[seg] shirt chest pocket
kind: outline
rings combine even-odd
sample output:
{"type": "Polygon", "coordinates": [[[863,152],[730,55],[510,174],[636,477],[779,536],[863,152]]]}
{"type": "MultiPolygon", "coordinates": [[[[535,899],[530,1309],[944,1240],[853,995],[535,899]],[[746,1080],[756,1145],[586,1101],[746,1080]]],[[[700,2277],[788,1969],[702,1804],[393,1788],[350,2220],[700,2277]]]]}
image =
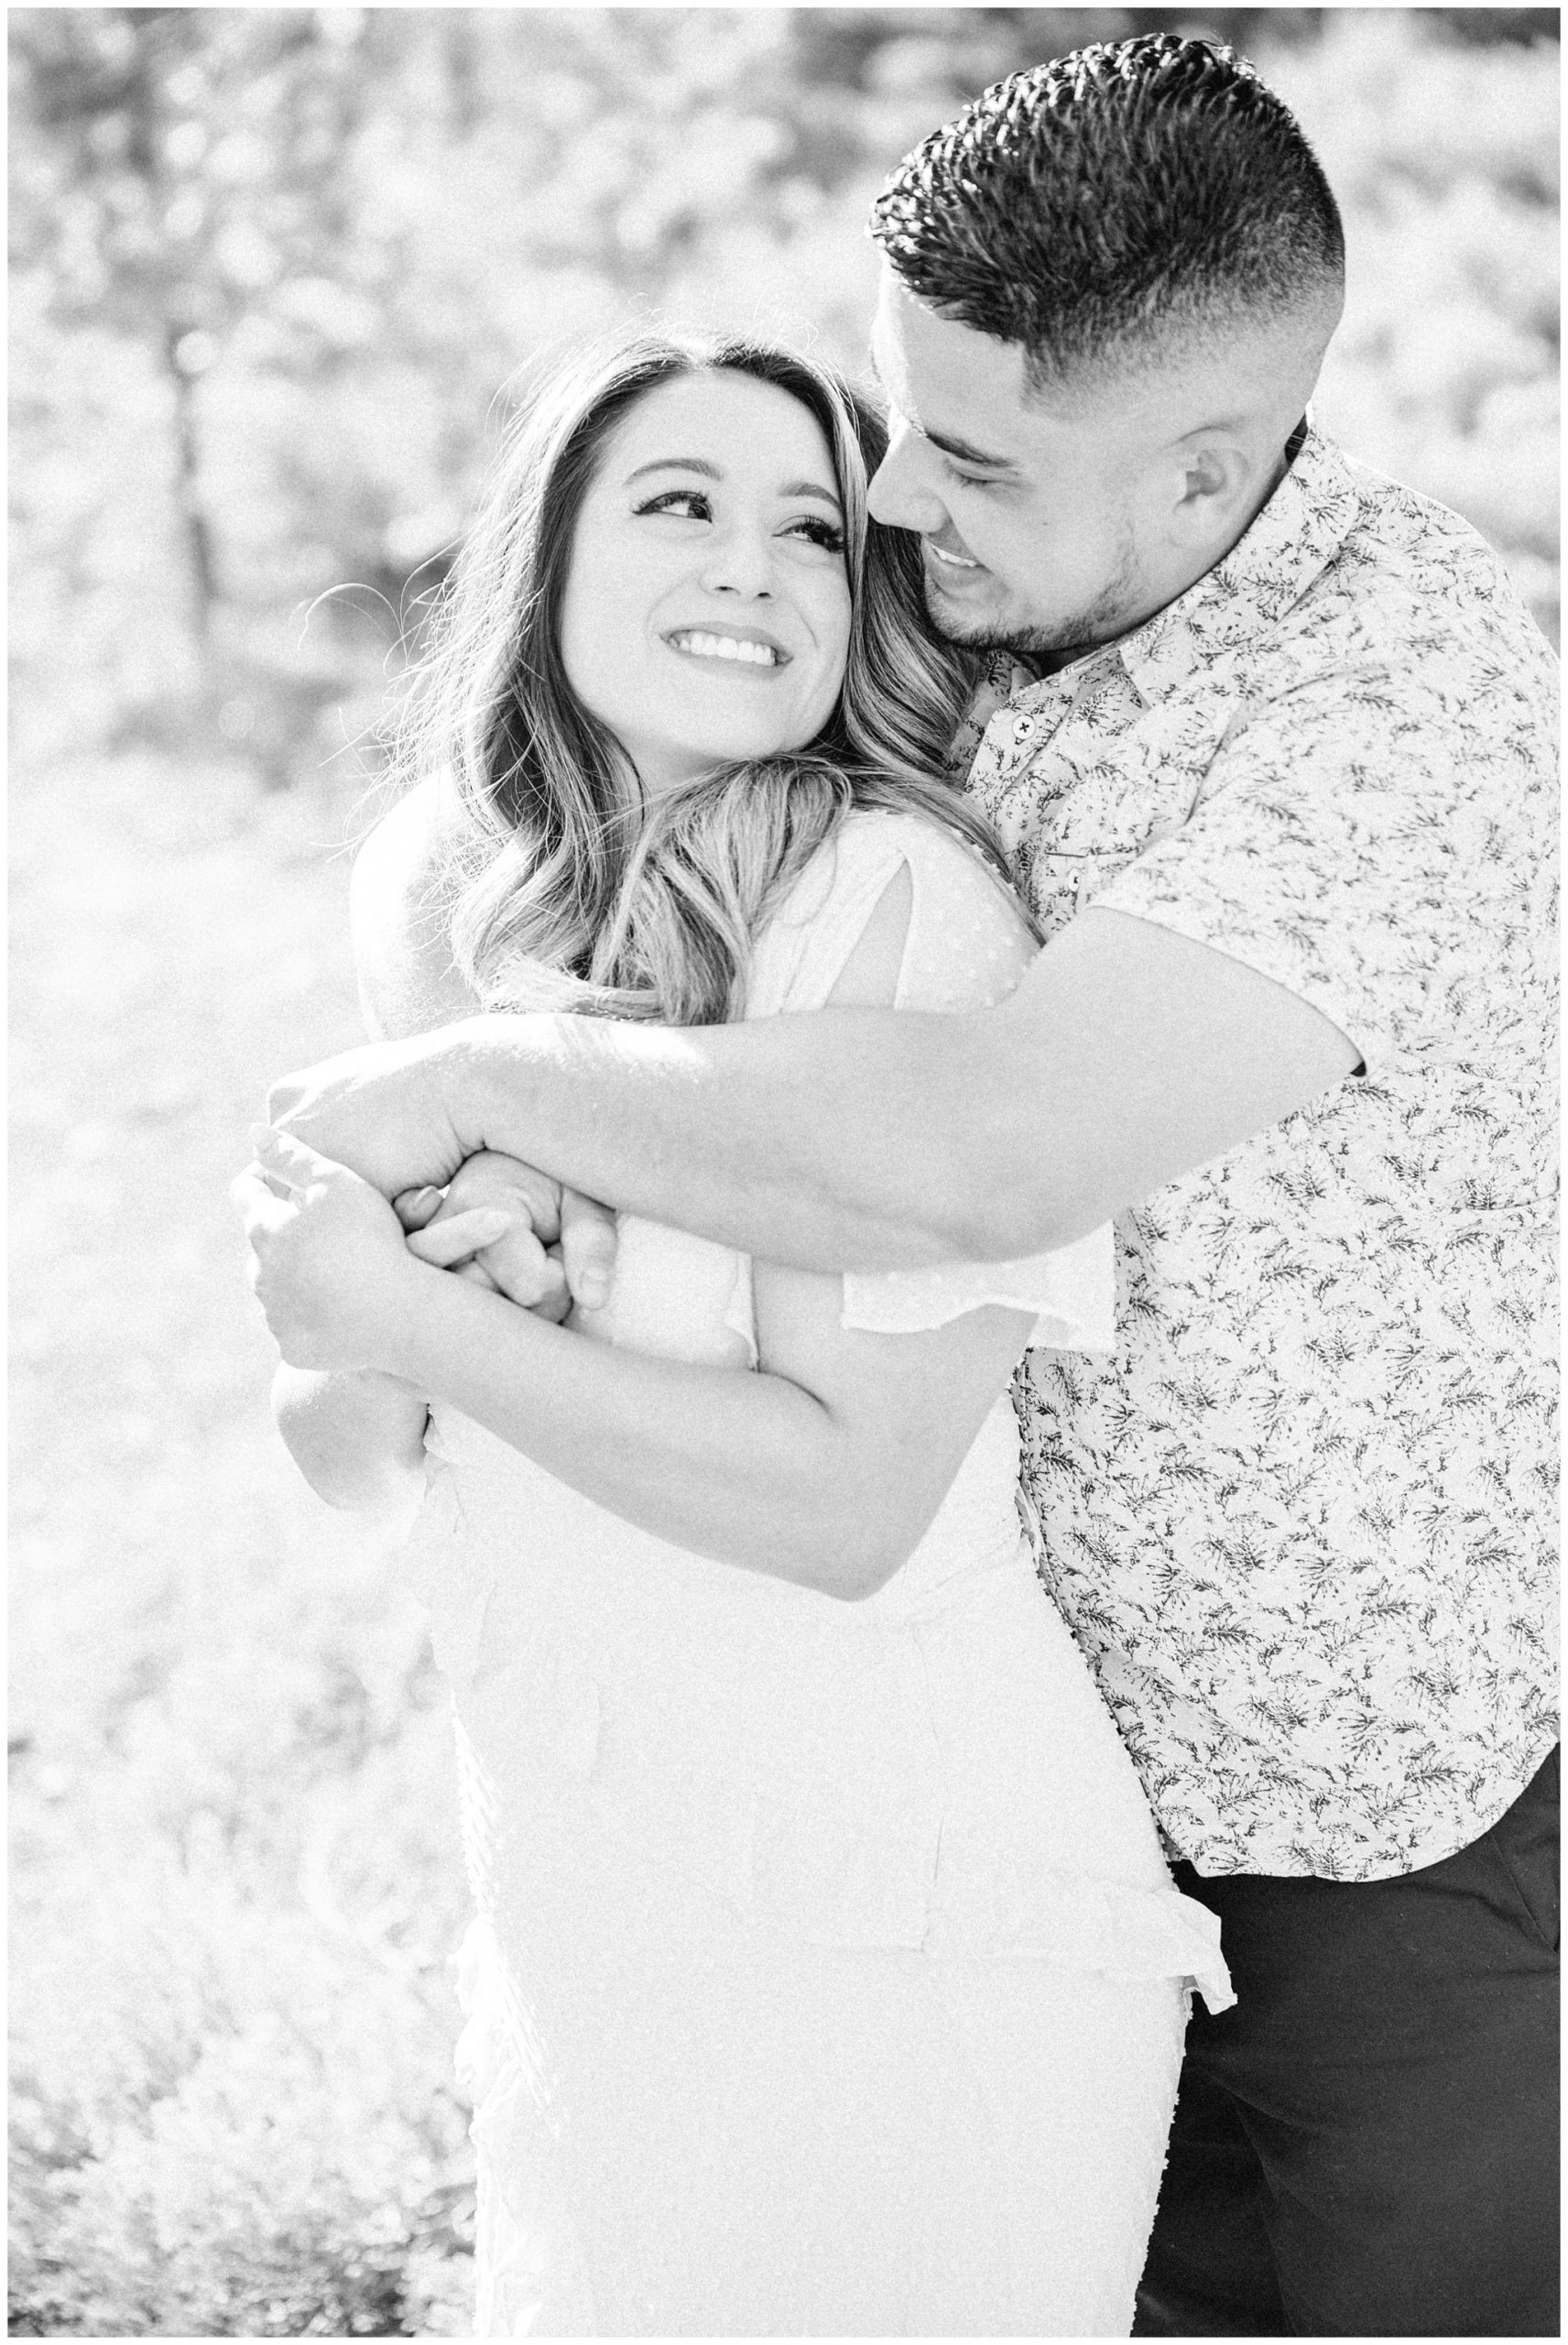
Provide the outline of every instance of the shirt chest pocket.
{"type": "Polygon", "coordinates": [[[1161,704],[1146,710],[1110,752],[1082,769],[1042,821],[1034,838],[1022,841],[1017,859],[1029,900],[1049,937],[1151,845],[1180,832],[1192,814],[1213,761],[1236,713],[1228,699],[1216,693],[1201,700],[1161,704]]]}

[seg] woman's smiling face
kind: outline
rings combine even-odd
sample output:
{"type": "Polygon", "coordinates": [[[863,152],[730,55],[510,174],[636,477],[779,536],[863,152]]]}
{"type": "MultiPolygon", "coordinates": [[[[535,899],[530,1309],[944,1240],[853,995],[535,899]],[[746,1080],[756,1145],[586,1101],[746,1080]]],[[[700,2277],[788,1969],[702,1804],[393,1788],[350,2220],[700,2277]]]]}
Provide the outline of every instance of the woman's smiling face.
{"type": "Polygon", "coordinates": [[[643,395],[609,438],[579,512],[560,619],[561,660],[577,699],[619,739],[649,792],[675,787],[713,766],[804,747],[827,724],[842,687],[850,635],[851,601],[844,544],[844,514],[828,443],[813,415],[787,391],[735,371],[716,371],[672,378],[643,395]]]}

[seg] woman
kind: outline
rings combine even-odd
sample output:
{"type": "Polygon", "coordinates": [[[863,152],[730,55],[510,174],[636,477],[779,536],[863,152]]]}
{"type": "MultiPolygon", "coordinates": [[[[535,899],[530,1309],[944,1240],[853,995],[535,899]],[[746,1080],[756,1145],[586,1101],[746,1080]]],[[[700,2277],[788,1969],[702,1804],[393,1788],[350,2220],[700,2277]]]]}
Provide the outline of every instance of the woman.
{"type": "MultiPolygon", "coordinates": [[[[428,1196],[397,1214],[366,1184],[277,1134],[245,1177],[258,1292],[283,1348],[279,1422],[310,1479],[338,1503],[378,1502],[430,1456],[421,1529],[439,1653],[455,1685],[467,1845],[479,1910],[463,1968],[481,2183],[482,2334],[1126,2334],[1163,2156],[1191,1979],[1227,2001],[1211,1917],[1172,1891],[1136,1779],[1080,1657],[1037,1582],[1018,1525],[1009,1375],[1029,1340],[1095,1340],[1072,1292],[1083,1259],[843,1282],[781,1269],[624,1216],[609,1300],[561,1324],[561,1273],[527,1229],[526,1168],[471,1159],[431,1218],[428,1196]]],[[[457,573],[421,754],[444,777],[399,806],[361,860],[355,928],[372,1028],[386,1032],[545,999],[678,1024],[852,1003],[958,1009],[1010,991],[1034,949],[988,836],[934,773],[975,676],[924,628],[913,546],[867,524],[864,485],[884,442],[875,416],[822,368],[773,350],[641,341],[566,381],[517,442],[457,573]]]]}

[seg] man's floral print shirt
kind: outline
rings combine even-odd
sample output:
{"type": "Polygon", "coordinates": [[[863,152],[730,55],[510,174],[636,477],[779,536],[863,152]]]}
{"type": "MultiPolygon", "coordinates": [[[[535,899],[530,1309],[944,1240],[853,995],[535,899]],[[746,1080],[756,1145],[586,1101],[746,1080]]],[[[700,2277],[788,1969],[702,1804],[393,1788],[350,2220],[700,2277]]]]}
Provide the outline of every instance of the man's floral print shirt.
{"type": "Polygon", "coordinates": [[[1088,903],[1159,923],[1257,969],[1322,1010],[1359,1050],[1365,1070],[1318,1102],[1117,1217],[1116,1351],[1031,1353],[1016,1389],[1045,1580],[1093,1664],[1171,1849],[1201,1870],[1373,1879],[1431,1864],[1480,1837],[1517,1796],[1554,1740],[1551,1641],[1553,898],[1555,661],[1490,549],[1456,516],[1357,466],[1314,432],[1233,553],[1182,597],[1123,641],[1011,696],[985,725],[969,786],[1007,840],[1018,881],[1050,936],[1088,903]]]}

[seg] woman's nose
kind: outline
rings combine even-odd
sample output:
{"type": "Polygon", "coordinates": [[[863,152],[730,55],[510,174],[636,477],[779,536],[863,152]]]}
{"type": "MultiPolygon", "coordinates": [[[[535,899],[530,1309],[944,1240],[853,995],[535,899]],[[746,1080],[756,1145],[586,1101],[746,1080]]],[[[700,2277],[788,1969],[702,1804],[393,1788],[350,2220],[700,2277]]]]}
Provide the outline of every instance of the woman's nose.
{"type": "Polygon", "coordinates": [[[775,581],[773,540],[766,530],[739,524],[715,534],[702,563],[702,584],[711,591],[764,597],[772,593],[775,581]]]}
{"type": "Polygon", "coordinates": [[[872,516],[881,524],[931,535],[938,534],[950,518],[930,478],[931,447],[908,423],[895,420],[886,453],[868,486],[867,504],[872,516]]]}

